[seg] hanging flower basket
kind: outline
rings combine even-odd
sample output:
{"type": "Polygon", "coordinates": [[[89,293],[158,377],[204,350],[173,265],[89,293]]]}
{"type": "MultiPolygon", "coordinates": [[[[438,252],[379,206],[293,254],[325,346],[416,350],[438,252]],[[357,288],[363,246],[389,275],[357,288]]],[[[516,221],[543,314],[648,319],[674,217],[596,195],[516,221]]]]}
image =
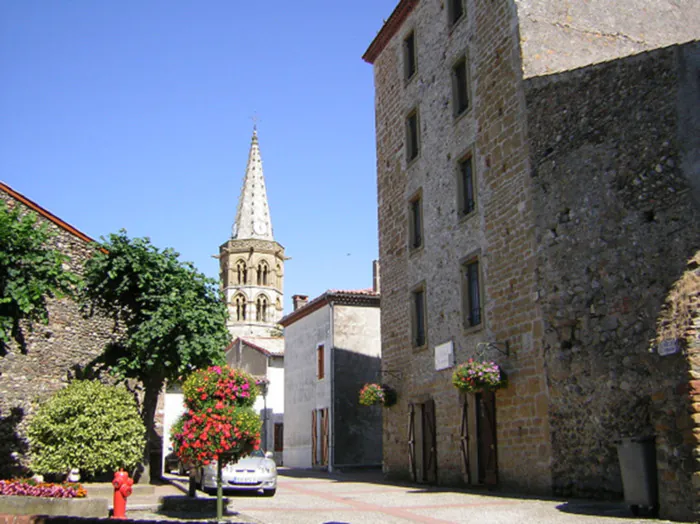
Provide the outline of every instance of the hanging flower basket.
{"type": "Polygon", "coordinates": [[[370,406],[379,404],[388,407],[393,406],[397,400],[397,395],[395,390],[389,386],[375,383],[369,383],[364,385],[359,394],[359,402],[361,405],[370,406]]]}
{"type": "Polygon", "coordinates": [[[469,359],[468,361],[458,366],[453,374],[452,381],[453,385],[461,391],[470,392],[493,391],[507,386],[507,377],[501,368],[494,361],[476,361],[469,359]]]}

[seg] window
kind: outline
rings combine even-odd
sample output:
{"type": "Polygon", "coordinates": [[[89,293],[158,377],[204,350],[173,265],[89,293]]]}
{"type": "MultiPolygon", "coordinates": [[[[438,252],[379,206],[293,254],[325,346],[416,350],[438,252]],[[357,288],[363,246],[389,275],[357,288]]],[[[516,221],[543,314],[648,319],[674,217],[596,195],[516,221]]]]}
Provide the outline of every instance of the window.
{"type": "Polygon", "coordinates": [[[462,266],[462,283],[463,305],[463,315],[465,327],[472,327],[480,325],[482,321],[479,264],[478,258],[473,258],[466,262],[462,266]]]}
{"type": "Polygon", "coordinates": [[[416,347],[423,347],[426,343],[426,318],[425,295],[425,289],[421,286],[412,292],[411,296],[412,306],[412,333],[413,345],[416,347]]]}
{"type": "Polygon", "coordinates": [[[274,448],[273,448],[275,452],[283,452],[283,423],[274,423],[274,439],[273,444],[274,448]]]}
{"type": "Polygon", "coordinates": [[[262,285],[267,286],[268,282],[268,277],[269,269],[267,263],[263,261],[258,264],[257,269],[257,285],[262,285]]]}
{"type": "Polygon", "coordinates": [[[246,320],[246,300],[245,296],[239,294],[234,298],[234,302],[236,314],[236,321],[242,321],[246,320]]]}
{"type": "Polygon", "coordinates": [[[423,242],[422,236],[423,238],[422,201],[421,194],[419,193],[412,198],[409,202],[409,247],[412,249],[416,249],[422,246],[423,242]]]}
{"type": "Polygon", "coordinates": [[[413,160],[418,156],[419,150],[419,121],[417,108],[406,117],[406,147],[407,163],[413,160]]]}
{"type": "Polygon", "coordinates": [[[324,349],[324,345],[321,344],[317,346],[317,378],[320,380],[324,378],[325,374],[325,366],[324,359],[325,361],[324,349]]]}
{"type": "Polygon", "coordinates": [[[415,33],[411,32],[404,40],[403,46],[404,64],[404,72],[405,80],[407,81],[412,78],[416,71],[417,67],[415,39],[415,33]]]}
{"type": "Polygon", "coordinates": [[[462,57],[453,67],[452,72],[453,110],[454,116],[458,116],[465,112],[469,107],[469,91],[467,65],[466,57],[462,57]]]}
{"type": "Polygon", "coordinates": [[[256,321],[266,322],[267,318],[268,301],[267,297],[263,296],[258,297],[256,304],[256,321]]]}
{"type": "Polygon", "coordinates": [[[238,284],[247,284],[247,267],[245,261],[239,260],[236,264],[237,280],[238,284]]]}
{"type": "Polygon", "coordinates": [[[476,206],[475,199],[473,168],[473,157],[469,155],[458,162],[458,211],[460,216],[464,216],[473,212],[476,206]]]}
{"type": "Polygon", "coordinates": [[[448,21],[450,26],[454,25],[461,19],[464,14],[464,0],[448,0],[448,21]]]}

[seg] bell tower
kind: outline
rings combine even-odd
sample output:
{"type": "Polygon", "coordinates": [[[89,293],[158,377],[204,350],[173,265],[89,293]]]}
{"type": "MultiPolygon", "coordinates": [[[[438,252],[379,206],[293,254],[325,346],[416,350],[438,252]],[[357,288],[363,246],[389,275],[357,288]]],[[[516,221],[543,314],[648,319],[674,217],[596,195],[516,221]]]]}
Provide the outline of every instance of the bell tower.
{"type": "Polygon", "coordinates": [[[221,280],[229,313],[227,325],[234,339],[238,337],[267,337],[274,336],[283,311],[284,249],[274,238],[267,197],[257,132],[254,127],[245,175],[230,239],[220,246],[219,255],[221,280]]]}

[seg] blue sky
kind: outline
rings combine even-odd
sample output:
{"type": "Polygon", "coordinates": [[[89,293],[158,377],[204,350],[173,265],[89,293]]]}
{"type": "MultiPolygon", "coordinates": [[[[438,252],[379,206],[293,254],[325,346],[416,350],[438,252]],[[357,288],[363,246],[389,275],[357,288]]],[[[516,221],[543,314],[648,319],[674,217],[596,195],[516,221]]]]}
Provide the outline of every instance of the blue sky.
{"type": "Polygon", "coordinates": [[[158,248],[172,247],[208,276],[217,277],[217,261],[211,257],[229,237],[247,160],[254,115],[258,116],[258,130],[275,237],[286,249],[285,312],[290,312],[291,294],[317,295],[330,288],[351,289],[371,287],[371,261],[377,257],[374,97],[372,67],[360,58],[398,0],[359,0],[351,3],[320,0],[249,2],[240,1],[128,0],[4,0],[0,5],[0,179],[96,240],[124,227],[131,237],[148,236],[158,248]]]}

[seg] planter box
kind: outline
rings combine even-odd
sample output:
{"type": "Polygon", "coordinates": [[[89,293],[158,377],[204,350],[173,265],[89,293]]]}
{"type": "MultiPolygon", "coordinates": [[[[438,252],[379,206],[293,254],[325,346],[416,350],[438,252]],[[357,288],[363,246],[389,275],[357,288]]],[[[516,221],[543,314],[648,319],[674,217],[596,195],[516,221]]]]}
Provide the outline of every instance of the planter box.
{"type": "Polygon", "coordinates": [[[15,496],[0,496],[0,514],[13,515],[40,515],[86,517],[108,517],[108,498],[51,498],[28,496],[15,496]]]}

